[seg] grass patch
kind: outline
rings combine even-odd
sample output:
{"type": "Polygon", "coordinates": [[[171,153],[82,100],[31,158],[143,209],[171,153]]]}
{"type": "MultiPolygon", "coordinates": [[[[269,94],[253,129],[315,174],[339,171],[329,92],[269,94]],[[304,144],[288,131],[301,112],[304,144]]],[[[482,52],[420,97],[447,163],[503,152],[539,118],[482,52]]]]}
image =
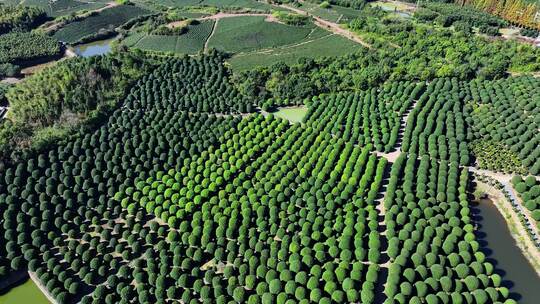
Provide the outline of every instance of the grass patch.
{"type": "Polygon", "coordinates": [[[149,11],[132,5],[123,5],[108,9],[107,9],[95,15],[76,22],[70,23],[59,30],[53,35],[56,39],[70,43],[75,43],[83,38],[97,34],[100,32],[113,30],[133,18],[150,13],[149,11]]]}
{"type": "Polygon", "coordinates": [[[265,17],[259,16],[242,16],[238,17],[225,18],[218,21],[216,31],[209,41],[209,46],[223,51],[236,53],[239,52],[246,52],[266,48],[273,48],[294,43],[306,38],[312,31],[314,25],[302,26],[304,27],[292,26],[265,21],[265,17]]]}
{"type": "Polygon", "coordinates": [[[288,120],[292,123],[297,123],[302,122],[303,118],[304,118],[308,111],[308,108],[304,106],[300,106],[296,107],[280,108],[275,112],[272,113],[277,117],[288,120]]]}
{"type": "Polygon", "coordinates": [[[338,35],[333,34],[321,29],[316,29],[309,38],[299,43],[283,47],[265,51],[255,52],[233,56],[229,61],[233,69],[236,71],[248,70],[257,66],[270,66],[278,62],[283,62],[287,64],[292,64],[297,63],[299,58],[303,57],[308,58],[318,58],[328,56],[340,56],[352,53],[363,47],[352,41],[338,35]]]}

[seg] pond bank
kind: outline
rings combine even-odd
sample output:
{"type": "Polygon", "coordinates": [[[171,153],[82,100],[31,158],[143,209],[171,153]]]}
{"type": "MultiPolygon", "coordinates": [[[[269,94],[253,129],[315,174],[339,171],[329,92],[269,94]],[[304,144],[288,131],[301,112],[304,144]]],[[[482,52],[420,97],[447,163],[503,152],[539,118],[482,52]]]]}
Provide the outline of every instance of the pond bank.
{"type": "Polygon", "coordinates": [[[50,302],[47,298],[41,291],[37,285],[28,277],[28,272],[23,272],[26,276],[26,280],[18,283],[20,284],[16,286],[11,286],[8,292],[0,295],[0,303],[3,304],[50,304],[50,302]]]}
{"type": "Polygon", "coordinates": [[[536,273],[538,278],[540,275],[540,251],[535,246],[531,239],[525,230],[518,215],[513,210],[510,203],[506,199],[501,191],[491,186],[477,180],[477,191],[483,192],[487,194],[489,199],[492,203],[491,205],[498,210],[499,214],[504,219],[503,223],[509,232],[513,240],[512,244],[515,244],[522,254],[527,260],[531,267],[536,273]]]}
{"type": "Polygon", "coordinates": [[[503,280],[502,285],[508,288],[510,292],[510,297],[520,303],[529,304],[535,304],[540,297],[540,277],[537,273],[520,248],[516,243],[510,228],[507,224],[506,219],[491,199],[480,199],[478,202],[471,205],[471,209],[474,221],[477,226],[476,235],[482,251],[486,256],[486,260],[492,263],[495,267],[495,273],[499,274],[503,280]]]}
{"type": "Polygon", "coordinates": [[[19,270],[11,274],[7,279],[0,281],[0,295],[6,293],[12,288],[15,286],[20,284],[28,280],[29,276],[27,272],[24,270],[19,270]]]}

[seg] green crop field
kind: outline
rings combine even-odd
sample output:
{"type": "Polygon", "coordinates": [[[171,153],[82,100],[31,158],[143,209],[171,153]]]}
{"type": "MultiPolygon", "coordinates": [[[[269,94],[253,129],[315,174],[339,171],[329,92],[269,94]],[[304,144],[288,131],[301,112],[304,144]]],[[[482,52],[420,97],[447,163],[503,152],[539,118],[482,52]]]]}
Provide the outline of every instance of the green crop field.
{"type": "Polygon", "coordinates": [[[88,1],[84,0],[79,1],[71,0],[58,0],[53,2],[45,0],[24,0],[19,3],[30,6],[36,6],[41,8],[50,16],[55,17],[64,15],[68,15],[74,12],[84,10],[93,10],[101,8],[105,6],[110,1],[104,0],[88,1]]]}
{"type": "Polygon", "coordinates": [[[269,4],[261,2],[254,0],[184,0],[180,1],[176,0],[136,0],[133,2],[140,4],[145,4],[151,6],[175,7],[177,8],[181,7],[194,6],[213,6],[223,8],[230,7],[234,7],[249,8],[263,10],[270,10],[274,8],[269,4]]]}
{"type": "Polygon", "coordinates": [[[340,36],[328,32],[318,28],[316,35],[312,35],[312,39],[307,39],[299,43],[288,46],[277,48],[262,52],[254,52],[233,56],[229,61],[235,71],[246,70],[258,66],[270,66],[278,62],[283,62],[289,64],[296,63],[300,57],[312,58],[316,58],[328,56],[340,56],[351,53],[363,47],[352,41],[340,36]],[[327,34],[321,36],[322,32],[327,34]]]}
{"type": "Polygon", "coordinates": [[[188,32],[179,36],[153,35],[135,34],[127,38],[124,42],[128,46],[145,50],[164,52],[169,52],[187,54],[195,54],[202,50],[207,39],[211,33],[214,22],[213,20],[206,20],[199,24],[193,25],[188,27],[188,32]]]}
{"type": "Polygon", "coordinates": [[[76,43],[81,39],[88,36],[94,35],[104,30],[111,30],[125,23],[131,19],[143,15],[151,13],[144,9],[130,5],[123,5],[120,6],[104,10],[98,14],[76,22],[71,23],[62,28],[55,33],[54,37],[61,41],[69,43],[76,43]]]}
{"type": "Polygon", "coordinates": [[[242,17],[226,18],[219,20],[214,34],[209,41],[209,47],[211,47],[229,52],[243,52],[256,50],[266,48],[272,48],[294,43],[307,37],[312,30],[312,26],[299,27],[270,22],[265,22],[265,17],[257,16],[244,16],[242,17]]]}

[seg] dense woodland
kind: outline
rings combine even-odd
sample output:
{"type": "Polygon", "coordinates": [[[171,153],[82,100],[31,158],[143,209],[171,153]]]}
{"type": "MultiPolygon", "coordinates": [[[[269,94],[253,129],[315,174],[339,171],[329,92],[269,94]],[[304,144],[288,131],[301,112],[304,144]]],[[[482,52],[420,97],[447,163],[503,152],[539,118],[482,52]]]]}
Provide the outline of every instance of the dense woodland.
{"type": "Polygon", "coordinates": [[[83,124],[101,123],[107,113],[119,106],[124,95],[130,84],[148,70],[151,63],[130,54],[119,54],[114,56],[83,58],[76,58],[71,60],[60,62],[53,67],[45,69],[18,85],[9,89],[5,95],[9,102],[10,108],[7,119],[0,124],[0,143],[2,158],[10,158],[10,152],[32,148],[38,148],[51,142],[64,137],[83,124]]]}

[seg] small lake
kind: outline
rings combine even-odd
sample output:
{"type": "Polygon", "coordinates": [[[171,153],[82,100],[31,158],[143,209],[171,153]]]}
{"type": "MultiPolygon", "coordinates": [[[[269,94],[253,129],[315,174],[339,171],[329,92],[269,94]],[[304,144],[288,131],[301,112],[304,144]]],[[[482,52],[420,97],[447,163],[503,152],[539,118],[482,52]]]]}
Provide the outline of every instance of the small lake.
{"type": "Polygon", "coordinates": [[[111,44],[116,38],[113,37],[109,39],[96,41],[84,44],[77,45],[73,47],[76,54],[82,57],[88,57],[106,54],[111,51],[111,44]]]}
{"type": "Polygon", "coordinates": [[[512,236],[505,220],[491,200],[487,199],[481,199],[477,204],[473,204],[472,209],[474,215],[479,226],[479,230],[477,236],[483,251],[486,255],[489,261],[495,265],[496,270],[503,278],[503,285],[509,288],[511,297],[519,303],[526,304],[535,304],[539,303],[540,295],[540,278],[519,248],[512,236]]]}
{"type": "Polygon", "coordinates": [[[35,284],[30,278],[26,282],[11,289],[6,294],[0,295],[0,304],[50,304],[47,298],[35,284]]]}

